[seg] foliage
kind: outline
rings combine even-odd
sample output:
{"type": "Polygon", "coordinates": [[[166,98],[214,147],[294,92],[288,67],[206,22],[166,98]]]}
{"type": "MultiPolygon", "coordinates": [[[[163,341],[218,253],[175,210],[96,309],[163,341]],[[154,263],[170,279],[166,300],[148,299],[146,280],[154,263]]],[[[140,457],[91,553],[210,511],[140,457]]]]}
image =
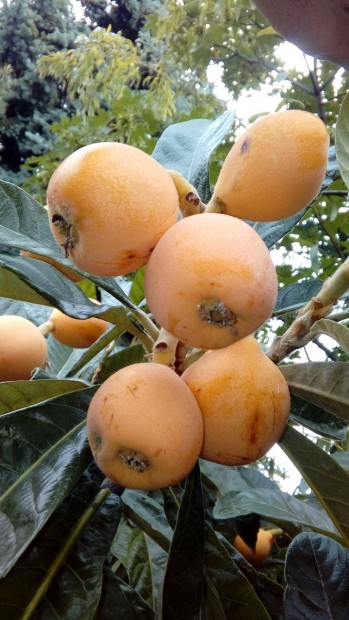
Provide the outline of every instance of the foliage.
{"type": "MultiPolygon", "coordinates": [[[[349,414],[348,365],[346,361],[281,365],[293,396],[290,424],[279,443],[304,477],[296,494],[284,492],[276,481],[266,477],[259,465],[233,468],[200,461],[183,484],[159,491],[131,491],[106,483],[93,465],[85,434],[85,413],[97,385],[122,366],[142,360],[152,339],[144,303],[143,270],[135,274],[129,296],[125,291],[125,278],[99,278],[86,274],[102,293],[102,305],[96,308],[78,286],[48,264],[15,255],[0,254],[0,291],[7,314],[15,308],[33,317],[33,308],[52,305],[75,317],[101,316],[115,326],[87,351],[75,351],[57,344],[50,354],[51,370],[37,372],[31,380],[0,385],[1,479],[0,511],[2,547],[0,593],[0,609],[7,618],[51,617],[51,608],[58,617],[109,618],[111,607],[126,618],[184,617],[245,618],[281,618],[284,605],[288,614],[309,614],[323,605],[311,582],[298,579],[298,564],[309,566],[326,599],[336,590],[336,605],[345,608],[345,590],[334,587],[342,571],[331,572],[334,560],[345,564],[349,538],[348,463],[336,457],[346,456],[346,437],[349,414]],[[260,524],[278,532],[271,556],[259,569],[254,568],[231,546],[235,535],[243,527],[251,544],[260,524]],[[297,428],[312,430],[332,445],[330,451],[316,444],[297,428]],[[59,348],[68,352],[57,365],[59,348]],[[246,515],[256,515],[252,522],[246,515]]],[[[165,130],[153,154],[163,165],[175,168],[197,185],[205,198],[209,197],[209,158],[231,127],[232,115],[227,113],[212,122],[202,119],[177,124],[165,130]]],[[[34,199],[15,186],[2,181],[0,199],[3,247],[31,250],[67,263],[52,237],[46,213],[34,199]]],[[[322,284],[314,277],[280,290],[275,314],[288,316],[317,293],[322,284]]],[[[328,332],[347,353],[348,341],[346,324],[327,319],[314,324],[312,337],[328,332]]],[[[270,247],[289,233],[296,223],[297,217],[276,224],[256,224],[258,231],[270,247]]],[[[321,190],[325,193],[333,175],[338,175],[330,159],[328,179],[321,190]]],[[[270,460],[264,462],[271,474],[270,460]]]]}
{"type": "Polygon", "coordinates": [[[313,361],[311,345],[290,354],[280,366],[292,393],[290,422],[278,445],[298,468],[300,480],[295,490],[274,453],[247,467],[226,467],[201,460],[183,483],[160,491],[130,491],[108,483],[94,465],[86,438],[85,415],[97,386],[119,368],[147,359],[155,338],[144,296],[144,268],[124,278],[102,278],[87,274],[82,284],[74,284],[51,265],[19,255],[22,249],[54,258],[59,264],[70,265],[52,237],[43,203],[46,183],[56,164],[72,150],[92,141],[119,140],[142,148],[166,167],[180,171],[197,189],[203,201],[208,201],[225,153],[246,120],[227,113],[207,82],[206,68],[211,62],[222,68],[222,80],[235,100],[266,85],[280,97],[279,107],[297,107],[319,113],[328,126],[332,143],[326,176],[318,198],[303,212],[283,222],[252,224],[268,245],[277,264],[280,288],[274,315],[256,335],[266,348],[294,324],[297,312],[320,293],[323,282],[344,264],[348,254],[348,98],[338,112],[348,86],[348,75],[329,63],[309,60],[304,73],[287,67],[280,57],[280,39],[248,0],[200,0],[81,1],[90,25],[76,23],[66,1],[48,3],[11,0],[0,9],[0,93],[1,135],[16,140],[14,168],[3,152],[3,176],[18,183],[0,182],[0,313],[20,314],[41,325],[55,306],[74,318],[100,316],[111,323],[109,331],[87,350],[74,350],[49,339],[49,367],[36,371],[30,381],[0,383],[0,615],[6,618],[114,618],[137,619],[166,618],[253,618],[347,617],[348,595],[344,573],[348,563],[349,530],[348,481],[348,294],[344,292],[327,317],[316,320],[307,334],[324,361],[313,361]],[[255,569],[233,547],[234,536],[242,532],[252,547],[260,525],[276,532],[271,557],[255,569]],[[16,178],[19,161],[26,156],[27,192],[20,188],[24,168],[16,178]],[[88,298],[98,294],[103,302],[98,308],[88,298]],[[40,55],[40,75],[34,65],[40,55]]]}

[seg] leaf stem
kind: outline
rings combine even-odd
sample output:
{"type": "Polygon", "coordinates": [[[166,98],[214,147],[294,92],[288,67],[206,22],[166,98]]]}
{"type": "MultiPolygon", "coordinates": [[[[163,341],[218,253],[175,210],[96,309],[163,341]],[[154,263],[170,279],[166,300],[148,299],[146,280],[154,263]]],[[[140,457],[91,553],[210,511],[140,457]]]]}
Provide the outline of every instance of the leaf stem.
{"type": "Polygon", "coordinates": [[[103,503],[111,491],[107,488],[103,488],[98,493],[93,501],[79,520],[73,529],[70,535],[61,548],[48,570],[45,577],[39,586],[34,595],[21,616],[21,620],[29,620],[32,616],[42,599],[45,595],[54,578],[84,530],[87,526],[96,512],[103,503]]]}

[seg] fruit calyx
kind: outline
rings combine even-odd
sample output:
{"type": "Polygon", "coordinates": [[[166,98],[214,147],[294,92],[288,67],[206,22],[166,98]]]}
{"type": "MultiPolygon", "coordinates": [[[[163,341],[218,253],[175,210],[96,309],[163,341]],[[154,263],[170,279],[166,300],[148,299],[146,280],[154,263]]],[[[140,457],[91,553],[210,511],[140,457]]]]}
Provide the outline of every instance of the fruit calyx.
{"type": "Polygon", "coordinates": [[[59,214],[53,214],[51,221],[54,226],[58,227],[59,231],[61,235],[66,237],[65,243],[61,244],[65,252],[65,258],[69,258],[69,249],[74,249],[74,240],[73,236],[71,232],[73,225],[68,223],[64,218],[64,217],[59,214]]]}
{"type": "Polygon", "coordinates": [[[206,299],[200,304],[198,306],[199,315],[201,320],[214,325],[218,327],[229,327],[234,328],[237,321],[237,318],[233,312],[225,305],[223,301],[215,299],[206,299]]]}
{"type": "Polygon", "coordinates": [[[143,473],[149,466],[149,462],[147,458],[141,453],[131,449],[124,448],[119,450],[118,454],[118,458],[122,461],[122,463],[126,465],[136,472],[143,473]]]}

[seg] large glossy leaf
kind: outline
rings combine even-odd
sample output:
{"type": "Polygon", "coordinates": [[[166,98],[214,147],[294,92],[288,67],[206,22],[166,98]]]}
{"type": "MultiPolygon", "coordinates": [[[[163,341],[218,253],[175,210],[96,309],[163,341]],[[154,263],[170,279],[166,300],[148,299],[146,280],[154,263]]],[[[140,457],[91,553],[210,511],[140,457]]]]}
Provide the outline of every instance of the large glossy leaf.
{"type": "Polygon", "coordinates": [[[256,489],[252,491],[244,491],[240,493],[235,493],[229,492],[217,500],[213,514],[216,519],[224,519],[235,518],[239,516],[254,513],[259,515],[272,522],[275,520],[294,523],[298,527],[303,526],[308,527],[318,532],[327,533],[338,536],[338,532],[325,511],[315,508],[280,490],[268,490],[256,489]]]}
{"type": "Polygon", "coordinates": [[[156,146],[152,155],[158,161],[165,167],[169,169],[174,169],[182,174],[197,190],[202,200],[207,201],[209,197],[208,166],[210,157],[215,148],[220,144],[226,135],[231,130],[234,117],[233,113],[228,111],[213,121],[202,119],[196,119],[171,125],[163,133],[156,146]]]}
{"type": "Polygon", "coordinates": [[[212,607],[212,599],[216,598],[216,605],[220,603],[224,611],[227,620],[246,620],[247,617],[251,620],[266,620],[270,618],[268,613],[256,594],[250,582],[240,570],[227,550],[217,536],[213,529],[206,525],[205,556],[205,565],[209,581],[205,593],[206,598],[205,603],[212,607]]]}
{"type": "Polygon", "coordinates": [[[200,460],[200,466],[202,474],[210,480],[216,488],[215,495],[223,496],[229,492],[237,493],[242,491],[257,488],[267,489],[276,490],[279,488],[276,482],[270,479],[254,468],[238,467],[231,467],[203,460],[200,460]]]}
{"type": "Polygon", "coordinates": [[[348,577],[349,551],[338,543],[326,537],[307,532],[304,532],[295,538],[289,546],[286,558],[285,573],[286,583],[284,616],[286,620],[297,620],[304,618],[323,620],[333,619],[338,620],[344,620],[349,617],[349,584],[348,577]]]}
{"type": "Polygon", "coordinates": [[[165,514],[164,509],[159,503],[145,493],[126,490],[123,494],[122,498],[124,506],[124,513],[150,537],[166,551],[169,551],[173,533],[165,514]]]}
{"type": "Polygon", "coordinates": [[[102,382],[106,380],[109,376],[117,371],[123,367],[144,361],[145,351],[143,345],[133,345],[124,349],[123,349],[112,355],[107,358],[99,375],[99,381],[102,382]]]}
{"type": "Polygon", "coordinates": [[[337,416],[299,397],[292,395],[291,398],[291,419],[320,435],[335,440],[344,441],[346,437],[348,429],[348,421],[337,416]]]}
{"type": "Polygon", "coordinates": [[[153,600],[153,594],[151,564],[145,535],[142,529],[131,524],[126,519],[122,519],[111,548],[113,555],[122,563],[126,570],[129,584],[148,604],[152,604],[153,600]]]}
{"type": "Polygon", "coordinates": [[[312,403],[329,412],[349,420],[349,362],[309,362],[309,363],[282,365],[279,367],[287,381],[292,394],[312,403]]]}
{"type": "Polygon", "coordinates": [[[343,179],[347,186],[349,187],[349,96],[347,94],[342,103],[336,124],[335,137],[337,156],[340,171],[343,179]]]}
{"type": "Polygon", "coordinates": [[[187,478],[184,492],[180,506],[177,521],[172,540],[163,585],[160,617],[176,620],[180,618],[194,618],[199,616],[203,592],[204,578],[203,564],[204,556],[204,510],[199,465],[197,464],[187,478]]]}
{"type": "Polygon", "coordinates": [[[118,577],[114,573],[106,564],[103,568],[103,577],[102,590],[100,602],[95,614],[95,620],[116,620],[116,617],[125,620],[155,620],[155,612],[141,597],[136,591],[118,577]]]}
{"type": "Polygon", "coordinates": [[[12,411],[30,407],[38,403],[49,400],[56,397],[76,391],[86,389],[86,385],[82,381],[68,380],[63,381],[53,380],[31,380],[29,381],[17,381],[0,383],[0,415],[8,413],[12,411]]]}
{"type": "Polygon", "coordinates": [[[91,455],[86,438],[85,419],[87,409],[94,389],[85,389],[24,410],[13,412],[0,417],[0,528],[0,576],[5,576],[73,486],[91,459],[91,455]]]}
{"type": "MultiPolygon", "coordinates": [[[[121,513],[120,499],[114,495],[109,495],[88,524],[54,579],[45,596],[35,609],[35,618],[44,620],[73,618],[77,620],[92,620],[100,598],[102,582],[102,567],[110,548],[121,513]]],[[[77,487],[56,510],[34,541],[7,576],[0,583],[0,616],[11,620],[15,620],[34,597],[38,587],[52,565],[56,561],[61,548],[71,534],[73,528],[88,506],[92,504],[100,487],[95,483],[89,482],[77,487]]]]}
{"type": "Polygon", "coordinates": [[[62,252],[55,241],[50,229],[47,212],[37,201],[24,191],[18,187],[10,183],[0,181],[0,244],[7,246],[30,250],[34,252],[41,249],[45,248],[48,255],[62,257],[62,252]]]}
{"type": "Polygon", "coordinates": [[[298,469],[330,517],[346,543],[349,544],[349,476],[340,465],[313,442],[305,437],[299,432],[289,425],[278,443],[298,469]]]}

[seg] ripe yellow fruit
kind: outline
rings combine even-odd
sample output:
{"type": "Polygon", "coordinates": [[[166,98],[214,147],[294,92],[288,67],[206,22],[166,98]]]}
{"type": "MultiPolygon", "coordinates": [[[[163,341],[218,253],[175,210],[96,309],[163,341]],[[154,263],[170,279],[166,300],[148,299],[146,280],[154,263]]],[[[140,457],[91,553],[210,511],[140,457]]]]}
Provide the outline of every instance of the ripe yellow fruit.
{"type": "Polygon", "coordinates": [[[218,178],[210,204],[217,205],[220,211],[239,218],[255,221],[272,221],[284,219],[298,212],[308,205],[318,195],[326,170],[328,155],[329,137],[326,127],[320,118],[309,112],[298,110],[290,110],[269,114],[258,119],[248,127],[235,143],[225,159],[218,178]]]}
{"type": "Polygon", "coordinates": [[[240,220],[222,214],[206,213],[189,217],[179,221],[166,232],[157,244],[148,263],[145,278],[145,293],[149,308],[160,325],[188,346],[204,349],[214,349],[227,346],[256,330],[269,318],[275,303],[277,292],[277,275],[267,247],[252,227],[240,220]]]}
{"type": "Polygon", "coordinates": [[[204,420],[204,440],[200,456],[204,459],[225,465],[235,466],[251,463],[264,456],[280,437],[285,427],[290,410],[290,396],[287,383],[279,368],[265,355],[256,339],[251,335],[226,348],[208,352],[185,370],[182,377],[191,389],[199,404],[204,420]]]}
{"type": "Polygon", "coordinates": [[[38,327],[24,317],[13,315],[5,315],[0,317],[0,381],[4,381],[25,380],[30,379],[32,371],[38,367],[43,368],[47,360],[47,344],[45,339],[38,327]]]}
{"type": "Polygon", "coordinates": [[[162,488],[178,483],[190,472],[198,458],[203,439],[203,422],[199,407],[189,388],[176,373],[164,365],[153,363],[139,363],[121,369],[105,381],[97,391],[92,399],[87,415],[87,431],[92,452],[97,465],[109,479],[127,488],[148,489],[162,488]]]}
{"type": "Polygon", "coordinates": [[[240,554],[251,564],[257,566],[267,559],[271,551],[274,539],[272,532],[260,528],[257,535],[257,539],[255,548],[255,552],[247,545],[239,535],[236,536],[234,540],[233,545],[240,554]]]}
{"type": "Polygon", "coordinates": [[[54,267],[63,274],[69,279],[74,282],[81,282],[84,278],[72,269],[67,266],[59,264],[58,262],[53,259],[46,256],[40,255],[29,251],[21,250],[21,255],[26,257],[48,263],[54,267]]]}
{"type": "Polygon", "coordinates": [[[107,330],[109,323],[96,317],[92,317],[87,319],[77,319],[67,316],[58,309],[54,309],[49,319],[53,324],[53,330],[50,332],[55,339],[63,344],[76,348],[88,348],[107,330]]]}
{"type": "Polygon", "coordinates": [[[48,210],[51,228],[58,244],[62,246],[75,265],[85,271],[96,275],[113,276],[125,274],[135,270],[146,263],[155,245],[164,232],[177,220],[179,209],[178,195],[173,181],[169,173],[149,155],[134,147],[120,143],[102,142],[80,148],[65,159],[54,172],[49,182],[47,194],[48,210]]]}

